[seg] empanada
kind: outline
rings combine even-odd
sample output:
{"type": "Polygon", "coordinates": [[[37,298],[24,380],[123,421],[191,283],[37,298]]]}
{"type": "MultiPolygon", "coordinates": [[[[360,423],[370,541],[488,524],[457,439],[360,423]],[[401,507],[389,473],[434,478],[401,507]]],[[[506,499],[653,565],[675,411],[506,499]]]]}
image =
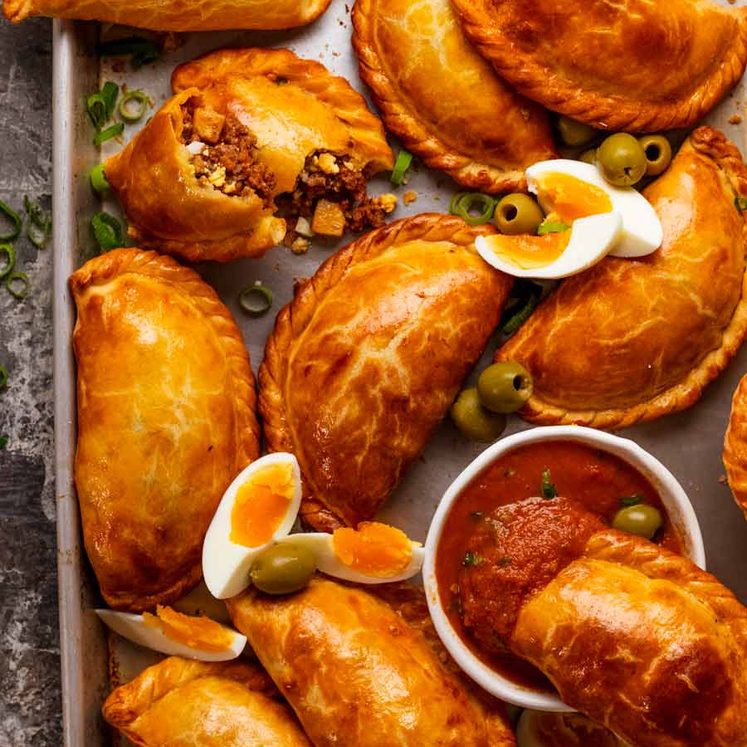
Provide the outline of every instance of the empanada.
{"type": "Polygon", "coordinates": [[[78,441],[75,462],[75,481],[80,505],[85,546],[105,601],[114,608],[139,611],[177,599],[201,579],[201,548],[204,535],[223,492],[237,473],[258,455],[259,428],[256,420],[254,381],[240,331],[217,295],[196,273],[157,253],[121,248],[92,259],[69,278],[78,313],[73,339],[77,364],[78,441]]]}
{"type": "Polygon", "coordinates": [[[370,88],[387,128],[430,167],[443,170],[461,185],[490,192],[511,191],[525,188],[524,168],[536,162],[554,157],[554,146],[547,114],[542,108],[518,95],[499,78],[464,37],[448,0],[424,0],[414,3],[404,0],[357,0],[353,9],[353,43],[358,56],[361,77],[370,88]]]}
{"type": "Polygon", "coordinates": [[[329,530],[341,524],[354,525],[372,517],[396,485],[405,468],[416,457],[456,396],[459,386],[481,354],[498,320],[512,281],[483,262],[472,245],[476,236],[492,231],[487,227],[471,227],[457,217],[425,214],[397,222],[367,234],[328,259],[310,280],[300,286],[293,301],[279,313],[260,370],[260,406],[269,450],[294,452],[302,469],[304,496],[300,512],[305,521],[318,529],[329,530]]]}
{"type": "Polygon", "coordinates": [[[402,586],[382,593],[388,596],[388,603],[362,590],[318,578],[306,589],[292,596],[272,597],[250,591],[227,602],[234,624],[245,634],[261,662],[296,712],[307,734],[317,747],[348,745],[358,747],[450,746],[469,747],[508,747],[515,744],[502,706],[456,673],[432,628],[422,592],[402,586]]]}
{"type": "Polygon", "coordinates": [[[721,7],[710,0],[670,0],[666,3],[646,0],[452,0],[467,35],[501,75],[520,92],[550,109],[607,130],[649,131],[689,127],[710,111],[742,77],[747,59],[747,26],[744,8],[721,7]]]}
{"type": "Polygon", "coordinates": [[[481,646],[490,650],[510,650],[534,664],[552,680],[564,702],[588,715],[636,747],[730,747],[747,744],[747,610],[716,578],[698,568],[692,562],[642,538],[606,527],[599,518],[568,498],[534,498],[495,509],[483,522],[477,522],[468,546],[482,561],[459,569],[459,593],[464,624],[481,646]]]}
{"type": "Polygon", "coordinates": [[[729,485],[736,501],[747,518],[747,375],[741,380],[733,396],[731,411],[727,430],[725,436],[723,456],[723,460],[729,485]]]}
{"type": "Polygon", "coordinates": [[[281,699],[270,678],[256,666],[243,662],[207,663],[171,657],[143,671],[137,678],[113,691],[104,703],[103,712],[107,721],[135,744],[145,747],[249,747],[258,745],[277,747],[312,747],[291,711],[281,699]]]}
{"type": "Polygon", "coordinates": [[[195,261],[206,259],[225,261],[244,256],[257,256],[284,240],[288,221],[292,228],[299,214],[315,223],[320,203],[337,205],[342,221],[339,236],[346,226],[358,231],[370,224],[380,225],[394,206],[383,199],[366,197],[366,178],[393,165],[381,122],[367,109],[364,99],[342,78],[331,75],[322,65],[281,49],[223,49],[178,67],[171,78],[175,93],[124,150],[105,161],[105,172],[130,221],[130,236],[139,243],[195,261]],[[288,220],[275,216],[281,205],[288,220]]]}
{"type": "Polygon", "coordinates": [[[331,0],[215,0],[201,3],[199,7],[186,5],[175,0],[138,0],[126,2],[119,0],[7,0],[3,5],[5,16],[11,21],[16,23],[33,16],[45,16],[83,20],[95,20],[161,31],[200,31],[242,29],[262,30],[285,29],[306,25],[317,19],[327,8],[331,0]]]}
{"type": "Polygon", "coordinates": [[[534,394],[520,414],[531,422],[584,424],[602,428],[620,428],[687,408],[698,400],[704,387],[715,378],[735,355],[747,333],[747,302],[745,298],[745,250],[747,243],[744,214],[735,205],[736,195],[747,196],[747,172],[738,149],[716,130],[705,127],[692,132],[667,172],[643,192],[662,221],[665,242],[657,252],[639,259],[606,258],[587,271],[564,281],[510,340],[497,351],[496,360],[514,360],[523,364],[534,377],[534,394]]]}

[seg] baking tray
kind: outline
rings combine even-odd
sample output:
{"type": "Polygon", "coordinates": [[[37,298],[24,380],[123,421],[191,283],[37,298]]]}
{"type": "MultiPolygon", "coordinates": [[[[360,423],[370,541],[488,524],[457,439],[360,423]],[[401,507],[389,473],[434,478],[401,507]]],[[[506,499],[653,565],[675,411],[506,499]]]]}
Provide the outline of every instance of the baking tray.
{"type": "MultiPolygon", "coordinates": [[[[101,29],[94,23],[54,22],[54,283],[56,456],[59,593],[62,666],[64,742],[68,747],[94,747],[109,744],[112,737],[100,716],[100,705],[108,689],[108,656],[106,634],[91,610],[98,604],[98,593],[82,549],[72,472],[75,440],[75,370],[70,341],[75,314],[66,279],[94,250],[88,227],[91,214],[103,208],[87,182],[90,167],[121,145],[107,142],[101,154],[92,144],[92,130],[84,111],[85,96],[107,79],[149,92],[158,105],[169,96],[169,76],[177,63],[222,46],[287,46],[302,56],[319,60],[364,93],[350,44],[351,28],[349,8],[342,0],[334,0],[328,12],[311,28],[283,33],[236,32],[180,35],[184,43],[157,63],[137,71],[116,71],[111,60],[100,60],[92,53],[101,29]]],[[[673,470],[691,498],[703,529],[709,568],[747,603],[747,576],[744,572],[747,526],[725,483],[720,451],[732,393],[747,365],[747,346],[692,410],[624,431],[673,470]]],[[[291,299],[294,279],[309,276],[338,245],[321,241],[305,255],[295,256],[287,248],[276,248],[260,260],[240,260],[229,265],[203,264],[196,268],[218,291],[239,323],[256,372],[275,314],[249,320],[235,303],[239,290],[257,279],[270,286],[275,294],[274,312],[291,299]]],[[[466,442],[446,420],[381,513],[381,518],[404,528],[414,539],[424,540],[433,511],[446,486],[483,447],[466,442]]],[[[455,185],[446,177],[417,166],[407,187],[419,193],[416,202],[406,207],[400,203],[395,218],[427,211],[445,212],[455,185]]],[[[744,111],[744,81],[708,119],[745,150],[747,127],[728,121],[744,111]]],[[[118,641],[112,653],[118,679],[127,679],[148,661],[133,648],[118,641]]],[[[506,434],[529,427],[513,417],[506,434]]],[[[372,183],[372,192],[390,191],[384,179],[372,183]]],[[[496,344],[492,341],[482,363],[488,361],[496,344]]],[[[116,203],[105,203],[104,208],[117,213],[116,203]]],[[[127,127],[127,138],[138,128],[127,127]]]]}

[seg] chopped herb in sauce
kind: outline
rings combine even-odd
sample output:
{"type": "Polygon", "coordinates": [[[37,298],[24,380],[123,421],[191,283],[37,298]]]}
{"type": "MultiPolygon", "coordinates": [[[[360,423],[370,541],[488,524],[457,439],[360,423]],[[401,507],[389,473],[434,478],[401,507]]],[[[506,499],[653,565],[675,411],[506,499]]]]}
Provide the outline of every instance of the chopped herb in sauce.
{"type": "Polygon", "coordinates": [[[627,496],[620,499],[620,504],[625,507],[635,506],[644,502],[645,500],[644,495],[636,494],[631,496],[627,496]]]}
{"type": "Polygon", "coordinates": [[[542,474],[541,491],[541,496],[545,499],[552,499],[558,496],[557,490],[551,479],[550,469],[545,469],[542,474]]]}
{"type": "Polygon", "coordinates": [[[467,550],[461,563],[465,567],[473,567],[482,564],[483,558],[478,554],[467,550]]]}
{"type": "Polygon", "coordinates": [[[498,566],[501,567],[506,567],[511,565],[512,563],[512,558],[508,556],[503,556],[498,562],[498,566]]]}
{"type": "Polygon", "coordinates": [[[471,518],[477,521],[481,520],[484,516],[484,513],[481,511],[472,511],[470,514],[471,518]]]}

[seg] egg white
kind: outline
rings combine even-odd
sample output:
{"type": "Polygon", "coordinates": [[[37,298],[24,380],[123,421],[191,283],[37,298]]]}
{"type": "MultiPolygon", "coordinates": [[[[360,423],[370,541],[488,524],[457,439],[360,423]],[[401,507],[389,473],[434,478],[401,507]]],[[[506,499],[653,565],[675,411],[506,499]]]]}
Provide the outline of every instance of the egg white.
{"type": "MultiPolygon", "coordinates": [[[[544,175],[558,173],[579,179],[603,190],[608,196],[612,204],[612,209],[622,216],[622,229],[618,242],[608,254],[618,257],[638,257],[647,255],[657,250],[663,242],[663,231],[661,223],[653,207],[640,192],[631,187],[616,187],[605,180],[597,165],[568,159],[555,159],[536,163],[526,169],[528,190],[536,195],[538,191],[538,185],[544,175]]],[[[553,206],[543,204],[540,199],[540,206],[548,213],[553,206]]]]}
{"type": "Polygon", "coordinates": [[[202,565],[204,579],[210,593],[218,599],[230,598],[242,592],[250,583],[249,572],[256,556],[264,550],[289,533],[296,519],[301,501],[301,480],[299,464],[293,454],[282,452],[277,452],[258,459],[243,470],[234,480],[224,494],[209,527],[203,544],[202,565]],[[268,542],[252,548],[235,543],[230,540],[231,528],[231,515],[239,488],[250,480],[253,474],[258,470],[271,465],[291,463],[294,486],[294,492],[285,517],[268,542]]]}
{"type": "Polygon", "coordinates": [[[147,624],[142,615],[115,611],[107,609],[96,609],[96,614],[109,628],[123,637],[141,646],[169,655],[174,655],[207,662],[226,661],[237,658],[243,650],[247,641],[246,637],[239,632],[231,630],[232,639],[230,644],[224,649],[217,651],[209,651],[187,645],[169,638],[161,629],[147,624]]]}

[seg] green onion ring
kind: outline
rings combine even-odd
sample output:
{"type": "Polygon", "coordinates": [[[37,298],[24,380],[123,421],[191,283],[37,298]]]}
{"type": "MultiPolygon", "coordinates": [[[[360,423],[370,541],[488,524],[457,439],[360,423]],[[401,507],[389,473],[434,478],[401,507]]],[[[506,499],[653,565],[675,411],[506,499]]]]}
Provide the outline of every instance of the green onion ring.
{"type": "Polygon", "coordinates": [[[22,272],[13,272],[5,277],[6,288],[14,298],[20,300],[24,299],[28,295],[31,286],[30,281],[26,273],[22,272]],[[21,289],[14,288],[14,284],[19,282],[21,283],[21,289]]]}
{"type": "Polygon", "coordinates": [[[239,295],[239,304],[244,311],[251,316],[257,317],[263,315],[271,308],[273,301],[273,293],[271,289],[259,282],[244,288],[239,295]]]}
{"type": "Polygon", "coordinates": [[[122,96],[118,105],[118,111],[122,120],[129,123],[133,123],[139,121],[144,115],[149,107],[150,101],[148,95],[143,91],[138,89],[129,91],[122,96]],[[131,102],[135,102],[138,106],[134,111],[128,106],[131,102]]]}
{"type": "Polygon", "coordinates": [[[547,500],[556,498],[558,494],[556,488],[551,479],[551,474],[549,468],[542,471],[541,492],[542,497],[547,500]]]}
{"type": "Polygon", "coordinates": [[[530,295],[518,311],[517,311],[506,321],[501,330],[504,335],[511,336],[517,332],[520,327],[524,324],[531,315],[537,306],[541,295],[541,287],[538,293],[534,293],[530,295]]]}
{"type": "Polygon", "coordinates": [[[106,101],[101,93],[97,92],[88,96],[86,100],[86,109],[93,126],[98,130],[105,124],[108,119],[106,115],[106,101]]]}
{"type": "Polygon", "coordinates": [[[105,176],[103,164],[100,163],[93,167],[90,173],[90,180],[92,188],[98,193],[104,192],[110,190],[110,185],[105,176]]]}
{"type": "Polygon", "coordinates": [[[91,217],[91,226],[94,237],[98,245],[100,252],[106,251],[123,246],[124,239],[122,226],[118,219],[106,212],[100,212],[91,217]]]}
{"type": "Polygon", "coordinates": [[[32,244],[38,249],[43,249],[51,232],[52,224],[51,215],[41,207],[38,201],[31,201],[28,196],[24,196],[24,206],[28,219],[26,234],[32,244]]]}
{"type": "Polygon", "coordinates": [[[20,234],[23,223],[21,216],[16,212],[6,203],[0,200],[0,212],[5,215],[12,225],[12,227],[8,233],[0,234],[0,242],[11,241],[15,240],[20,234]]]}
{"type": "Polygon", "coordinates": [[[471,225],[479,225],[489,222],[493,216],[497,202],[493,197],[482,193],[459,193],[452,198],[449,208],[449,212],[462,218],[466,222],[471,225]],[[480,210],[477,215],[472,212],[476,210],[480,210]]]}
{"type": "Polygon", "coordinates": [[[112,138],[121,135],[124,130],[124,123],[119,122],[96,134],[94,138],[94,144],[98,146],[112,138]]]}
{"type": "Polygon", "coordinates": [[[7,369],[2,365],[0,363],[0,391],[6,388],[8,383],[9,377],[7,369]]]}
{"type": "Polygon", "coordinates": [[[16,254],[13,245],[9,243],[0,243],[0,256],[4,255],[7,258],[6,263],[0,270],[0,281],[13,271],[16,260],[16,254]]]}
{"type": "Polygon", "coordinates": [[[537,235],[542,236],[554,233],[561,233],[570,229],[569,225],[560,221],[556,221],[544,220],[537,229],[537,235]]]}
{"type": "Polygon", "coordinates": [[[402,185],[405,176],[412,163],[413,159],[412,154],[405,150],[401,150],[398,154],[395,163],[390,179],[391,183],[397,186],[402,185]]]}

